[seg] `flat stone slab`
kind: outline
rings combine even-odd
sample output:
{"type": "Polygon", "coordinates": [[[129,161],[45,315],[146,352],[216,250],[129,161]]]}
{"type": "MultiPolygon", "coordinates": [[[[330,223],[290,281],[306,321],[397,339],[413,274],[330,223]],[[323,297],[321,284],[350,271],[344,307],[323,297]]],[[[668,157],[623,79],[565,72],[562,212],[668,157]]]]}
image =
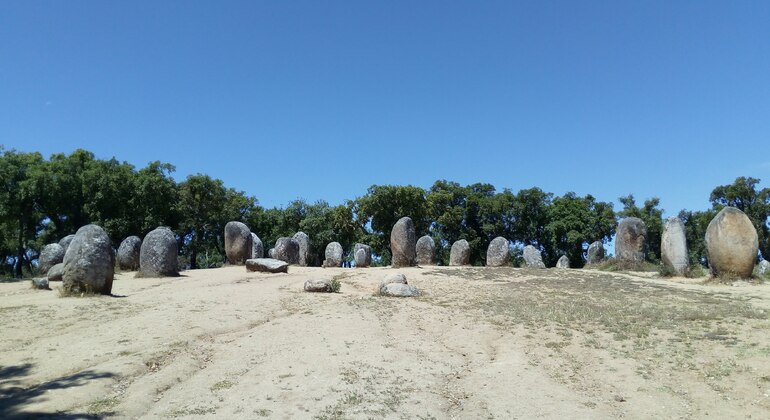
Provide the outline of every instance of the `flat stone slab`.
{"type": "Polygon", "coordinates": [[[304,291],[309,292],[326,293],[330,293],[333,291],[331,281],[329,280],[317,280],[319,279],[314,280],[310,279],[312,280],[307,280],[304,284],[304,291]]]}
{"type": "Polygon", "coordinates": [[[246,267],[247,271],[256,272],[283,273],[287,273],[288,271],[289,264],[281,260],[270,258],[259,258],[255,259],[250,259],[246,260],[246,267]]]}
{"type": "Polygon", "coordinates": [[[419,295],[419,290],[415,287],[407,284],[399,283],[389,283],[381,286],[380,289],[380,295],[384,296],[397,297],[415,297],[419,295]]]}

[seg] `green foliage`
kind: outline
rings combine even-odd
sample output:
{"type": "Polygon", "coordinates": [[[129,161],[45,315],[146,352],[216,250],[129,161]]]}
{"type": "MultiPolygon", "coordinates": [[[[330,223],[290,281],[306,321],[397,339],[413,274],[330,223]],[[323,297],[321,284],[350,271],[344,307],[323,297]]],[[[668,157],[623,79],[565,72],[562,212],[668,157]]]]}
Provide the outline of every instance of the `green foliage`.
{"type": "Polygon", "coordinates": [[[705,233],[710,222],[716,214],[716,211],[711,210],[703,211],[691,211],[683,210],[679,212],[678,217],[683,221],[685,229],[685,234],[688,248],[689,262],[691,266],[704,265],[708,263],[705,242],[705,233]]]}
{"type": "Polygon", "coordinates": [[[612,203],[599,202],[592,196],[579,197],[575,193],[569,192],[563,196],[555,198],[549,209],[546,231],[549,236],[547,243],[549,247],[543,256],[547,266],[553,266],[562,254],[566,254],[574,268],[582,267],[585,261],[584,254],[591,243],[595,241],[607,242],[614,233],[617,224],[612,203]]]}

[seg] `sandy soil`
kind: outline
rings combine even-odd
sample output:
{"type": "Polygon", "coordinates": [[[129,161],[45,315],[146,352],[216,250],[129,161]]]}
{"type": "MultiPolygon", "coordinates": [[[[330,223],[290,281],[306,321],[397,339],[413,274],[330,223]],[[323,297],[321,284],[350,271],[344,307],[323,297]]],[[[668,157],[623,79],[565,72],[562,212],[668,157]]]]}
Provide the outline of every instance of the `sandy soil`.
{"type": "Polygon", "coordinates": [[[392,418],[770,418],[770,285],[735,287],[656,279],[648,275],[606,273],[587,270],[541,270],[435,267],[402,269],[331,269],[291,267],[290,274],[247,273],[242,266],[190,271],[178,278],[134,278],[132,272],[117,275],[112,296],[60,298],[57,291],[33,291],[27,282],[0,283],[0,417],[74,418],[392,418]],[[412,300],[373,296],[381,278],[399,270],[425,294],[412,300]],[[340,279],[343,288],[336,294],[305,294],[301,287],[307,278],[340,279]]]}

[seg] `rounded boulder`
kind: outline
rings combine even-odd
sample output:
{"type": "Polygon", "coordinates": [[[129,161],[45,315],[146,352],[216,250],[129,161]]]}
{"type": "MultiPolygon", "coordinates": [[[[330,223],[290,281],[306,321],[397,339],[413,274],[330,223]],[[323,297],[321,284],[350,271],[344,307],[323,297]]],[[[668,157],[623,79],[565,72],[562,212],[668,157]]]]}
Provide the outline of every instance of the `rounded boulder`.
{"type": "Polygon", "coordinates": [[[45,245],[41,251],[38,261],[38,268],[41,273],[46,274],[50,268],[57,264],[62,263],[64,258],[65,252],[64,247],[57,243],[54,243],[45,245]]]}
{"type": "Polygon", "coordinates": [[[408,217],[401,217],[394,226],[391,232],[390,241],[392,256],[392,267],[397,268],[402,267],[406,267],[414,265],[416,256],[416,237],[415,228],[412,219],[408,217]]]}
{"type": "Polygon", "coordinates": [[[449,266],[460,266],[469,265],[470,259],[470,248],[469,243],[464,238],[453,243],[450,252],[450,257],[449,266]]]}
{"type": "Polygon", "coordinates": [[[430,236],[426,235],[419,238],[416,243],[416,263],[423,266],[434,265],[436,264],[436,248],[434,240],[430,236]]]}
{"type": "Polygon", "coordinates": [[[708,254],[708,259],[712,274],[716,276],[750,278],[758,255],[758,237],[757,232],[750,219],[739,209],[732,207],[724,207],[711,221],[706,229],[705,241],[708,254]]]}
{"type": "Polygon", "coordinates": [[[305,233],[300,231],[294,234],[292,238],[296,241],[299,247],[298,255],[297,264],[301,266],[308,266],[310,263],[310,254],[311,242],[309,236],[305,233]]]}
{"type": "Polygon", "coordinates": [[[72,293],[87,293],[110,294],[114,277],[115,257],[111,242],[106,232],[99,226],[91,224],[81,227],[76,233],[64,257],[63,287],[65,291],[72,293]]]}
{"type": "Polygon", "coordinates": [[[681,219],[675,217],[671,217],[666,220],[661,239],[661,262],[667,267],[679,275],[683,275],[689,270],[689,261],[686,237],[684,224],[681,219]]]}
{"type": "Polygon", "coordinates": [[[491,241],[488,247],[486,257],[486,265],[490,267],[498,267],[507,265],[510,260],[510,253],[508,240],[502,237],[497,237],[491,241]]]}
{"type": "Polygon", "coordinates": [[[273,255],[270,257],[292,264],[297,265],[299,262],[299,256],[300,248],[299,244],[295,239],[287,237],[279,237],[273,249],[273,255]]]}
{"type": "Polygon", "coordinates": [[[252,257],[252,238],[250,229],[244,223],[236,221],[230,221],[225,225],[224,232],[224,241],[225,251],[228,263],[234,265],[244,265],[246,260],[252,257]]]}
{"type": "Polygon", "coordinates": [[[340,267],[342,263],[343,253],[343,249],[341,244],[337,242],[331,242],[326,246],[325,253],[325,259],[323,263],[323,267],[340,267]]]}
{"type": "Polygon", "coordinates": [[[634,217],[629,217],[622,220],[618,226],[615,241],[615,258],[621,261],[635,263],[639,263],[644,261],[646,250],[646,243],[647,231],[645,223],[641,219],[634,217]]]}
{"type": "Polygon", "coordinates": [[[129,236],[123,240],[118,248],[117,255],[117,262],[118,266],[121,270],[136,271],[139,267],[140,254],[142,241],[138,236],[129,236]]]}
{"type": "Polygon", "coordinates": [[[168,227],[159,227],[146,235],[140,247],[140,265],[138,275],[142,277],[169,277],[178,276],[178,246],[176,238],[173,232],[168,227]]]}

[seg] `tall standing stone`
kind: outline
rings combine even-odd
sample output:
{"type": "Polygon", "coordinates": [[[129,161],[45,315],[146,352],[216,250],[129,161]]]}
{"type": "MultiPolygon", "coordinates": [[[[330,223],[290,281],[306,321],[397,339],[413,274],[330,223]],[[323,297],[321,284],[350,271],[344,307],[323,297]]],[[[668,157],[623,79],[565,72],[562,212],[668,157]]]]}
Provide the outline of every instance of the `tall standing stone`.
{"type": "Polygon", "coordinates": [[[541,253],[538,249],[531,245],[526,245],[523,250],[523,258],[527,267],[531,268],[546,269],[545,265],[542,259],[541,253]]]}
{"type": "Polygon", "coordinates": [[[42,275],[46,275],[50,269],[52,267],[57,264],[62,263],[64,258],[65,252],[64,248],[59,243],[53,243],[51,244],[45,245],[41,251],[38,261],[38,269],[42,275]]]}
{"type": "Polygon", "coordinates": [[[508,265],[510,261],[510,256],[509,243],[507,239],[502,237],[495,237],[490,243],[487,250],[486,259],[486,265],[490,267],[498,267],[508,265]]]}
{"type": "Polygon", "coordinates": [[[417,240],[416,247],[416,260],[417,264],[422,266],[435,265],[436,263],[436,249],[434,240],[430,236],[426,235],[421,237],[417,240]]]}
{"type": "Polygon", "coordinates": [[[624,219],[619,223],[615,240],[615,258],[621,261],[633,263],[640,263],[644,261],[646,250],[646,243],[647,231],[645,223],[641,219],[634,217],[629,217],[624,219]]]}
{"type": "Polygon", "coordinates": [[[171,277],[178,276],[178,246],[176,238],[173,232],[167,227],[158,227],[147,234],[142,242],[140,249],[140,264],[137,276],[142,277],[171,277]]]}
{"type": "Polygon", "coordinates": [[[293,239],[298,242],[299,248],[298,260],[297,264],[301,266],[307,266],[311,263],[309,262],[310,254],[311,242],[309,236],[303,232],[298,232],[293,235],[293,239]]]}
{"type": "Polygon", "coordinates": [[[601,262],[605,257],[605,251],[603,243],[600,241],[596,241],[591,243],[588,249],[587,254],[587,264],[595,264],[601,262]]]}
{"type": "Polygon", "coordinates": [[[122,270],[136,271],[139,267],[140,261],[140,253],[142,240],[137,236],[129,236],[123,240],[118,248],[117,255],[117,266],[122,270]]]}
{"type": "Polygon", "coordinates": [[[343,253],[343,248],[341,244],[337,242],[332,242],[327,245],[325,252],[325,259],[323,262],[323,267],[340,267],[342,263],[343,253]]]}
{"type": "Polygon", "coordinates": [[[371,248],[369,245],[359,243],[355,243],[353,251],[353,254],[356,265],[359,268],[363,268],[371,266],[372,261],[371,248]]]}
{"type": "Polygon", "coordinates": [[[299,259],[300,245],[295,239],[287,237],[279,237],[275,244],[271,258],[277,259],[291,264],[298,265],[299,263],[299,259]]]}
{"type": "Polygon", "coordinates": [[[261,240],[256,234],[252,232],[251,234],[252,240],[252,245],[251,258],[256,259],[263,258],[264,254],[264,246],[261,240]]]}
{"type": "Polygon", "coordinates": [[[464,238],[453,243],[450,252],[450,257],[449,266],[460,266],[469,265],[470,261],[470,248],[469,243],[464,238]]]}
{"type": "Polygon", "coordinates": [[[725,207],[712,219],[707,228],[705,238],[709,265],[714,276],[750,278],[758,255],[758,237],[757,232],[750,219],[739,209],[732,207],[725,207]]]}
{"type": "Polygon", "coordinates": [[[414,225],[410,217],[403,217],[397,221],[392,230],[390,241],[392,256],[392,267],[397,268],[402,267],[406,267],[414,265],[416,256],[416,235],[414,225]]]}
{"type": "Polygon", "coordinates": [[[89,293],[110,294],[114,277],[115,256],[110,239],[106,232],[99,226],[91,224],[81,227],[76,233],[64,258],[63,289],[71,293],[80,293],[85,292],[89,293]]]}
{"type": "Polygon", "coordinates": [[[666,220],[661,239],[661,260],[664,265],[679,275],[683,275],[689,270],[689,261],[684,223],[678,217],[670,217],[666,220]]]}
{"type": "Polygon", "coordinates": [[[570,268],[570,263],[569,259],[566,255],[562,255],[557,262],[556,267],[557,268],[566,269],[570,268]]]}
{"type": "Polygon", "coordinates": [[[244,223],[236,221],[230,221],[225,225],[224,232],[224,239],[225,251],[228,263],[234,265],[244,265],[246,260],[252,257],[252,238],[250,229],[244,223]]]}

